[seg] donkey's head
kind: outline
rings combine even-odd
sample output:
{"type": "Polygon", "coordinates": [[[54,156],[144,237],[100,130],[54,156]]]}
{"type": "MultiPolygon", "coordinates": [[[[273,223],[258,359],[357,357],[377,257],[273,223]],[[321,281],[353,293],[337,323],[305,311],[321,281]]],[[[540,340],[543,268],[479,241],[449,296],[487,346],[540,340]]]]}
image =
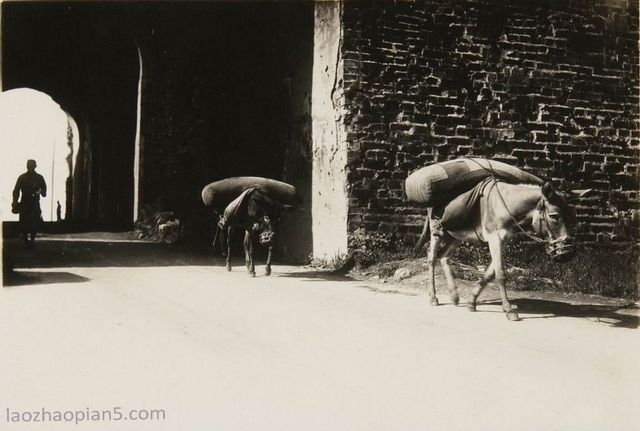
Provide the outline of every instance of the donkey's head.
{"type": "Polygon", "coordinates": [[[283,212],[293,207],[281,204],[270,196],[267,192],[257,187],[251,194],[248,201],[247,208],[247,214],[252,222],[252,230],[259,234],[259,242],[263,245],[268,246],[274,243],[276,239],[276,224],[281,219],[283,212]]]}
{"type": "Polygon", "coordinates": [[[591,192],[591,190],[574,190],[566,192],[558,192],[552,184],[548,182],[541,187],[542,198],[539,202],[536,216],[533,224],[536,231],[540,236],[546,237],[547,241],[546,249],[548,254],[555,260],[559,262],[565,262],[571,259],[575,254],[575,240],[571,235],[576,223],[575,209],[569,205],[569,201],[577,199],[591,192]]]}

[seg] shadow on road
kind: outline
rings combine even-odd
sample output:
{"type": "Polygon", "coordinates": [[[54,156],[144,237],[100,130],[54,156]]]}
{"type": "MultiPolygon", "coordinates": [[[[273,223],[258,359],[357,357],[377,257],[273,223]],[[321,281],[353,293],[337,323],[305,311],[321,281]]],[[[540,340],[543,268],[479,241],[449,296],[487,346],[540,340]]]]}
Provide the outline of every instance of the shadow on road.
{"type": "Polygon", "coordinates": [[[279,277],[294,278],[306,279],[312,281],[354,281],[355,279],[350,277],[342,272],[336,271],[329,271],[317,270],[313,271],[309,270],[310,271],[300,271],[290,272],[279,274],[279,277]]]}
{"type": "Polygon", "coordinates": [[[200,266],[223,265],[224,259],[221,255],[213,256],[211,252],[195,250],[187,250],[167,244],[137,241],[120,241],[116,242],[92,240],[88,239],[68,241],[57,239],[44,239],[36,240],[34,249],[27,249],[19,239],[4,239],[2,249],[4,262],[17,269],[40,268],[102,267],[113,267],[200,266]]]}
{"type": "MultiPolygon", "coordinates": [[[[598,323],[604,323],[612,327],[635,329],[640,326],[640,316],[638,315],[636,306],[632,303],[625,305],[583,304],[573,304],[561,301],[557,301],[529,298],[518,298],[510,301],[517,306],[523,320],[530,319],[563,317],[582,318],[591,320],[598,323]],[[532,314],[535,316],[522,316],[522,314],[532,314]]],[[[495,305],[501,305],[500,300],[482,302],[480,303],[495,305]]]]}
{"type": "Polygon", "coordinates": [[[69,283],[78,283],[90,281],[88,278],[74,274],[66,272],[22,271],[5,271],[3,274],[3,286],[8,287],[12,287],[30,285],[46,284],[69,283]]]}
{"type": "Polygon", "coordinates": [[[287,277],[304,278],[314,280],[341,281],[352,281],[356,279],[348,276],[349,272],[353,269],[356,263],[355,256],[354,254],[350,254],[343,263],[341,267],[331,270],[325,270],[303,271],[289,273],[283,276],[287,277]]]}

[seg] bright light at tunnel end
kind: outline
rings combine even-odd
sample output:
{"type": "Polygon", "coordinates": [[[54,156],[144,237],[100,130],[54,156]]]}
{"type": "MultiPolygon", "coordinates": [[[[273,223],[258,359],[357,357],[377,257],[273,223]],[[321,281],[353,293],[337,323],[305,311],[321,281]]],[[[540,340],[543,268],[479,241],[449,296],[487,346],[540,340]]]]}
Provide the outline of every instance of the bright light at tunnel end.
{"type": "MultiPolygon", "coordinates": [[[[17,221],[19,217],[11,212],[12,191],[18,176],[26,171],[26,160],[35,158],[38,166],[36,170],[45,178],[48,190],[47,197],[40,200],[44,221],[55,221],[57,201],[61,204],[63,218],[66,210],[66,180],[69,175],[68,157],[72,150],[69,146],[67,132],[69,125],[69,117],[56,102],[44,93],[29,88],[20,88],[0,93],[0,156],[3,161],[3,167],[0,171],[0,220],[5,221],[17,221]]],[[[73,136],[77,141],[77,133],[73,136]]]]}

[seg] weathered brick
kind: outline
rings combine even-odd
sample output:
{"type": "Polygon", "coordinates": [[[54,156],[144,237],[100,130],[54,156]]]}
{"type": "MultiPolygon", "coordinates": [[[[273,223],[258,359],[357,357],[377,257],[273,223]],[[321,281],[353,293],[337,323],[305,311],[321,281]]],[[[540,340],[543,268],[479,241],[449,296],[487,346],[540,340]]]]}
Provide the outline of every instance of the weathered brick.
{"type": "MultiPolygon", "coordinates": [[[[388,216],[386,204],[412,213],[416,209],[399,199],[406,175],[425,164],[466,155],[486,155],[528,168],[533,172],[584,188],[593,187],[603,194],[614,188],[623,193],[619,199],[627,205],[638,206],[637,182],[640,139],[638,116],[638,9],[625,1],[613,6],[605,0],[536,6],[526,2],[500,3],[500,14],[505,17],[504,23],[483,27],[481,10],[494,11],[497,5],[490,0],[458,1],[444,0],[437,2],[379,2],[373,6],[364,2],[345,2],[345,37],[349,39],[349,61],[360,63],[359,97],[370,100],[367,106],[346,94],[345,107],[363,113],[349,131],[364,133],[356,135],[360,147],[349,147],[363,156],[348,156],[369,169],[348,175],[357,185],[359,172],[373,179],[370,170],[379,171],[378,178],[388,178],[387,172],[398,184],[370,181],[375,195],[348,203],[366,208],[370,217],[364,221],[367,228],[399,233],[415,222],[416,229],[407,228],[406,233],[419,232],[420,220],[404,221],[388,216]],[[604,30],[598,22],[615,22],[604,30]]],[[[621,233],[614,230],[615,223],[603,223],[598,232],[582,231],[580,239],[618,241],[621,233]]],[[[582,209],[585,223],[593,216],[606,217],[608,209],[601,207],[601,200],[593,199],[582,209]]]]}

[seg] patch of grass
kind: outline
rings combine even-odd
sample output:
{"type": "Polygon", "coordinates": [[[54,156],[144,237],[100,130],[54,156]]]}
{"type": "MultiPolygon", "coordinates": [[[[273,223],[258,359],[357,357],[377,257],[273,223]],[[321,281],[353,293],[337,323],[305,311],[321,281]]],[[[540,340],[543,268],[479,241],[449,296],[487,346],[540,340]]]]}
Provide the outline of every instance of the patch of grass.
{"type": "Polygon", "coordinates": [[[390,278],[395,274],[396,270],[406,265],[406,260],[390,260],[392,261],[382,262],[376,266],[375,274],[382,278],[390,278]]]}
{"type": "MultiPolygon", "coordinates": [[[[509,244],[504,254],[506,274],[510,289],[534,291],[549,290],[565,293],[576,293],[593,294],[635,300],[640,297],[638,281],[638,266],[640,254],[638,244],[632,244],[625,246],[593,247],[579,246],[575,256],[570,262],[558,263],[552,260],[541,245],[522,241],[516,239],[509,244]]],[[[456,252],[453,259],[454,263],[458,263],[475,268],[485,268],[491,263],[490,254],[486,245],[462,244],[456,252]]],[[[455,275],[468,280],[478,280],[478,274],[470,271],[457,271],[455,275]]]]}
{"type": "Polygon", "coordinates": [[[639,297],[638,274],[639,250],[638,244],[632,244],[623,248],[617,247],[595,247],[580,246],[572,260],[565,263],[554,262],[538,244],[516,243],[509,247],[505,254],[508,264],[521,268],[525,271],[524,275],[516,278],[514,282],[516,289],[531,290],[540,289],[540,280],[546,280],[546,284],[551,284],[554,290],[566,293],[577,293],[594,294],[635,300],[639,297]]]}
{"type": "Polygon", "coordinates": [[[392,234],[387,234],[374,233],[370,234],[356,234],[349,237],[348,244],[349,248],[354,254],[357,263],[361,268],[366,268],[374,264],[384,262],[388,263],[405,259],[411,256],[411,248],[401,239],[392,234]]]}
{"type": "MultiPolygon", "coordinates": [[[[517,238],[512,241],[504,252],[505,268],[509,290],[552,291],[563,293],[574,293],[593,294],[617,298],[636,300],[640,297],[638,281],[638,267],[640,256],[640,244],[630,244],[623,246],[579,246],[574,258],[567,263],[557,263],[548,256],[543,245],[527,242],[517,238]]],[[[374,237],[360,239],[354,242],[362,251],[362,262],[364,267],[376,264],[376,274],[385,277],[391,276],[395,270],[413,258],[411,250],[403,245],[394,247],[391,240],[374,237]]],[[[484,268],[488,267],[491,261],[487,244],[472,244],[462,243],[452,258],[455,277],[473,281],[478,280],[484,268]]],[[[423,257],[427,255],[428,246],[419,254],[423,257]]]]}
{"type": "Polygon", "coordinates": [[[478,244],[462,243],[455,252],[455,253],[451,260],[453,264],[458,266],[462,265],[476,269],[478,271],[460,270],[461,269],[456,270],[454,265],[454,276],[460,278],[471,281],[475,281],[479,280],[481,272],[488,267],[491,261],[488,246],[485,244],[478,244]]]}

